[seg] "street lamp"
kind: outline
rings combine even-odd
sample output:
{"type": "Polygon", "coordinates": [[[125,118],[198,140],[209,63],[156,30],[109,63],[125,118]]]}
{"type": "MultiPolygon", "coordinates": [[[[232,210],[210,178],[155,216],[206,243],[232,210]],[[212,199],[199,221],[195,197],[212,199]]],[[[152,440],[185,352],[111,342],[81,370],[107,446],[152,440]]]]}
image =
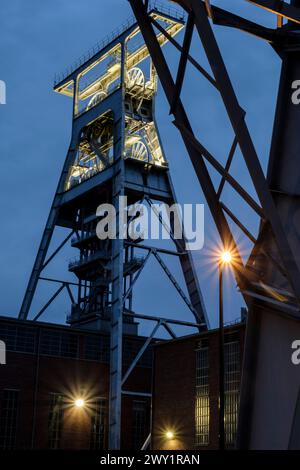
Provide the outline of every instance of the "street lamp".
{"type": "Polygon", "coordinates": [[[75,399],[74,403],[75,407],[79,408],[83,408],[85,405],[85,400],[82,398],[78,398],[76,399],[75,399]]]}
{"type": "Polygon", "coordinates": [[[173,440],[174,438],[174,432],[169,430],[167,431],[166,431],[165,435],[168,440],[173,440]]]}
{"type": "Polygon", "coordinates": [[[224,266],[232,264],[232,254],[229,250],[225,250],[220,254],[219,259],[218,265],[219,275],[219,449],[224,451],[225,445],[224,413],[225,392],[224,387],[224,326],[223,303],[223,272],[224,266]]]}
{"type": "Polygon", "coordinates": [[[232,255],[230,251],[223,251],[221,255],[220,260],[222,264],[230,264],[232,261],[232,255]]]}

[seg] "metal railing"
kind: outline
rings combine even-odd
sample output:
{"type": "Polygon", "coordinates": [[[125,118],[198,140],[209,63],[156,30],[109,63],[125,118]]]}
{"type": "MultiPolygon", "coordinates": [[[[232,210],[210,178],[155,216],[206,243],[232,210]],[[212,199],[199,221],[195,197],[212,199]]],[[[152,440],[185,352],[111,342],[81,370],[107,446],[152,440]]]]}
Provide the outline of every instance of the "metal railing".
{"type": "Polygon", "coordinates": [[[71,245],[82,242],[95,237],[96,235],[96,230],[91,230],[93,231],[80,235],[82,236],[78,236],[76,235],[71,238],[71,245]]]}
{"type": "Polygon", "coordinates": [[[241,324],[243,323],[243,321],[241,317],[238,317],[234,319],[226,322],[224,322],[224,327],[228,327],[241,324]]]}
{"type": "Polygon", "coordinates": [[[80,266],[101,258],[108,260],[110,258],[104,250],[100,250],[98,251],[85,257],[79,258],[77,257],[70,260],[68,265],[69,269],[72,268],[80,266]]]}
{"type": "MultiPolygon", "coordinates": [[[[115,29],[109,34],[99,41],[84,54],[77,59],[77,61],[70,65],[66,70],[61,73],[55,74],[54,81],[54,86],[55,86],[73,73],[77,69],[89,60],[101,50],[135,24],[136,20],[132,14],[126,21],[122,23],[122,25],[115,29]]],[[[156,10],[161,13],[176,19],[180,21],[183,21],[185,17],[184,11],[176,8],[166,5],[159,1],[155,1],[149,2],[149,11],[156,10]]]]}

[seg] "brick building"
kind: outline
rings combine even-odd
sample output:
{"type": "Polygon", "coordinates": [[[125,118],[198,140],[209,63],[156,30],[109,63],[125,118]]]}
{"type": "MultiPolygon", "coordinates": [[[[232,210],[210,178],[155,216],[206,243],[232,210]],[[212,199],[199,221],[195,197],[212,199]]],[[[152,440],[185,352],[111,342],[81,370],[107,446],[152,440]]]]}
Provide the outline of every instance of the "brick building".
{"type": "MultiPolygon", "coordinates": [[[[0,339],[6,343],[6,365],[0,365],[0,448],[39,449],[107,449],[108,427],[109,361],[109,334],[102,332],[29,321],[22,321],[7,317],[0,317],[0,339]]],[[[125,384],[122,407],[122,449],[140,449],[150,431],[151,393],[153,397],[152,404],[152,449],[218,449],[218,373],[219,369],[218,330],[205,332],[168,341],[158,341],[147,350],[125,384]]],[[[237,418],[241,366],[244,338],[244,324],[236,324],[225,329],[225,419],[226,441],[229,448],[234,446],[237,418]]],[[[124,372],[145,341],[143,337],[129,334],[124,337],[123,350],[124,372]]]]}
{"type": "MultiPolygon", "coordinates": [[[[77,449],[107,449],[109,374],[109,334],[86,331],[58,325],[18,320],[6,317],[0,317],[0,339],[6,343],[6,365],[0,365],[0,448],[77,449]]],[[[152,374],[152,349],[147,349],[138,365],[129,377],[124,387],[122,413],[122,449],[139,449],[149,434],[150,418],[150,398],[152,374]]],[[[138,336],[130,335],[124,337],[124,371],[134,358],[145,339],[138,336]]]]}
{"type": "MultiPolygon", "coordinates": [[[[218,330],[211,331],[163,342],[157,343],[154,348],[155,353],[154,358],[155,364],[153,402],[152,449],[190,449],[218,449],[218,408],[219,386],[219,341],[218,330]]],[[[226,328],[225,333],[224,357],[225,367],[225,439],[227,448],[233,448],[235,444],[237,421],[242,360],[244,340],[244,324],[240,323],[226,328]]]]}

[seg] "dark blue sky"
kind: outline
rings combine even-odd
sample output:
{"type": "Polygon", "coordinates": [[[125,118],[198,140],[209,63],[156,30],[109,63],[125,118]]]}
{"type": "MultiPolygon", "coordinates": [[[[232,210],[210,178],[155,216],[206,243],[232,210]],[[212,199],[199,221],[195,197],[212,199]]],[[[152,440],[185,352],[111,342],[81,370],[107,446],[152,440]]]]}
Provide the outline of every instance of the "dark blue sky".
{"type": "MultiPolygon", "coordinates": [[[[129,3],[125,0],[53,0],[45,2],[38,0],[2,0],[0,23],[0,79],[5,80],[7,87],[7,104],[0,106],[0,135],[1,179],[0,284],[1,288],[0,315],[17,315],[69,143],[71,124],[71,100],[52,91],[54,73],[63,70],[99,40],[131,15],[129,3]]],[[[216,27],[215,30],[241,105],[247,112],[247,121],[264,170],[267,164],[280,66],[280,61],[269,45],[241,32],[216,27]]],[[[233,136],[229,123],[218,95],[203,79],[198,79],[195,71],[189,67],[183,98],[198,137],[221,162],[225,162],[233,136]]],[[[173,127],[164,96],[160,87],[157,102],[157,118],[166,156],[169,161],[176,192],[180,203],[205,203],[204,198],[177,130],[173,127]]],[[[146,270],[142,282],[137,283],[135,308],[137,312],[154,313],[192,320],[191,316],[168,282],[153,261],[146,270]]],[[[219,240],[205,204],[205,245],[203,250],[193,255],[212,325],[216,325],[217,311],[217,277],[208,254],[219,240]]],[[[276,18],[243,0],[213,0],[214,4],[259,21],[275,28],[276,18]]],[[[235,196],[234,191],[225,189],[224,200],[240,217],[255,234],[257,227],[256,216],[235,196]]],[[[226,321],[237,318],[243,301],[237,291],[232,276],[228,275],[226,281],[226,321]]],[[[46,274],[69,278],[67,261],[78,253],[68,248],[46,274]]],[[[244,187],[253,193],[241,155],[237,152],[231,172],[244,187]]],[[[43,319],[63,322],[69,307],[63,295],[43,319]]],[[[34,313],[51,294],[53,288],[43,284],[33,305],[34,313]]],[[[165,51],[173,71],[178,61],[178,53],[168,45],[165,51]]],[[[207,65],[198,41],[193,42],[192,53],[203,65],[207,65]]],[[[171,263],[173,271],[181,279],[177,264],[171,263]]],[[[248,246],[236,230],[245,252],[248,246]]]]}

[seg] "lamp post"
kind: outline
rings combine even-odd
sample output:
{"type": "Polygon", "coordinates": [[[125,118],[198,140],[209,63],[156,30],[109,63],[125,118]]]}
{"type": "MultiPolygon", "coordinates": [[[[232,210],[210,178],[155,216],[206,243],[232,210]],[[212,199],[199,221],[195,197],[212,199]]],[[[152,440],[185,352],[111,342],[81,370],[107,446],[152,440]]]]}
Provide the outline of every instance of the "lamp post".
{"type": "Polygon", "coordinates": [[[224,387],[224,325],[223,302],[223,273],[224,265],[230,264],[232,260],[232,256],[230,251],[223,251],[219,259],[218,265],[219,275],[219,449],[224,451],[225,447],[225,440],[224,417],[225,392],[224,387]]]}

